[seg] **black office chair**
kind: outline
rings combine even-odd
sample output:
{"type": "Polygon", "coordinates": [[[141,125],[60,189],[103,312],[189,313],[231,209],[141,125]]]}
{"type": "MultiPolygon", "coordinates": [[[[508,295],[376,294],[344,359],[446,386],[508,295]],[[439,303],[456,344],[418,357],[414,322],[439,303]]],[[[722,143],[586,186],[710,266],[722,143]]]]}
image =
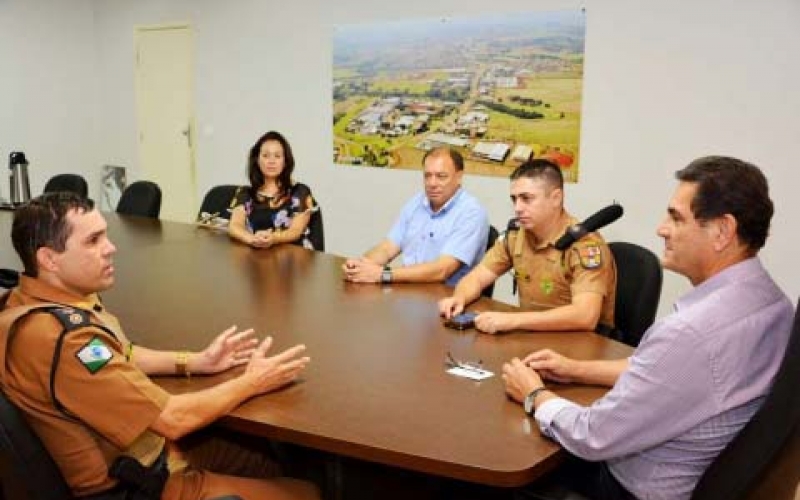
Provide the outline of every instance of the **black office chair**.
{"type": "Polygon", "coordinates": [[[323,222],[321,209],[318,204],[316,210],[312,213],[308,228],[310,232],[309,237],[310,241],[316,251],[324,252],[325,247],[323,222]]]}
{"type": "Polygon", "coordinates": [[[7,398],[0,390],[0,480],[6,500],[20,499],[43,500],[68,500],[72,498],[71,493],[60,471],[38,438],[31,429],[18,409],[7,398]]]}
{"type": "MultiPolygon", "coordinates": [[[[492,225],[490,225],[488,235],[486,248],[486,252],[493,247],[499,235],[499,233],[496,228],[492,225]]],[[[492,298],[495,284],[494,282],[482,290],[482,296],[489,298],[492,298]]]]}
{"type": "MultiPolygon", "coordinates": [[[[0,483],[2,490],[0,497],[6,500],[73,500],[73,497],[59,469],[36,434],[32,430],[19,410],[7,398],[0,390],[0,483]]],[[[94,500],[119,500],[119,494],[114,494],[93,496],[94,500]]],[[[223,496],[215,500],[242,500],[237,496],[223,496]]]]}
{"type": "Polygon", "coordinates": [[[204,197],[198,215],[198,220],[201,220],[201,214],[205,213],[229,220],[231,216],[230,210],[236,205],[238,195],[246,187],[235,185],[219,185],[210,189],[204,197]]]}
{"type": "Polygon", "coordinates": [[[10,289],[16,287],[19,282],[19,273],[17,270],[2,268],[0,271],[0,288],[10,289]]]}
{"type": "Polygon", "coordinates": [[[635,244],[623,242],[612,242],[609,246],[616,262],[617,276],[615,314],[615,328],[610,332],[602,331],[600,332],[634,347],[638,346],[643,334],[652,324],[655,319],[662,289],[663,271],[658,257],[649,250],[635,244]]]}
{"type": "Polygon", "coordinates": [[[773,500],[793,500],[800,476],[800,391],[796,388],[800,378],[800,312],[796,312],[792,333],[780,368],[774,379],[773,385],[763,404],[750,421],[711,464],[699,481],[690,500],[749,500],[766,499],[773,500]]]}
{"type": "Polygon", "coordinates": [[[86,181],[81,175],[75,174],[57,174],[49,179],[46,184],[43,191],[45,193],[57,192],[62,191],[76,193],[85,199],[88,195],[88,185],[86,181]]]}
{"type": "Polygon", "coordinates": [[[116,212],[120,214],[148,217],[157,219],[160,213],[162,194],[158,185],[150,181],[136,181],[125,188],[117,205],[116,212]]]}

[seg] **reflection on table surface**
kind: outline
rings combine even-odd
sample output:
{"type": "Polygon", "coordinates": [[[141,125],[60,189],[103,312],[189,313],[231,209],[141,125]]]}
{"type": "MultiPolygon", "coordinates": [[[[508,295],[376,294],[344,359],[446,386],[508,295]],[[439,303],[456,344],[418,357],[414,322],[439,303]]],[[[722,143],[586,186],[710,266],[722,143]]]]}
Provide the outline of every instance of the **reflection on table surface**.
{"type": "MultiPolygon", "coordinates": [[[[461,332],[443,327],[436,304],[452,290],[444,285],[359,285],[343,282],[340,268],[343,258],[288,245],[258,251],[230,241],[225,234],[189,225],[107,214],[110,236],[117,246],[115,287],[102,295],[107,307],[119,317],[130,338],[143,345],[167,349],[199,349],[230,324],[255,328],[260,337],[273,335],[275,351],[303,342],[313,361],[299,382],[287,388],[249,401],[222,420],[222,424],[246,432],[353,457],[429,473],[498,486],[517,486],[533,480],[560,460],[559,446],[541,436],[535,423],[506,398],[500,374],[503,361],[548,347],[578,359],[626,357],[632,349],[589,332],[480,334],[473,330],[461,332]],[[496,375],[479,383],[445,373],[445,357],[448,352],[460,360],[479,361],[496,375]]],[[[158,378],[158,384],[175,393],[199,389],[231,376],[232,372],[214,377],[158,378]]],[[[558,393],[583,404],[598,398],[605,390],[595,387],[559,386],[558,393]]],[[[20,267],[8,238],[0,253],[2,267],[20,267]]],[[[513,307],[483,299],[469,309],[513,309],[513,307]]],[[[10,234],[10,214],[0,213],[0,230],[10,234]]]]}

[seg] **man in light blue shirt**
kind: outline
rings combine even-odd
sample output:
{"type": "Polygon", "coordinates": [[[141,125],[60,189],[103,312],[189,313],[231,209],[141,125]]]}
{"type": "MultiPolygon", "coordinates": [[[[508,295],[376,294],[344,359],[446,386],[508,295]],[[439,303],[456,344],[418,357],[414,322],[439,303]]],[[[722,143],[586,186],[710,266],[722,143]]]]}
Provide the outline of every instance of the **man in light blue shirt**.
{"type": "Polygon", "coordinates": [[[430,150],[423,158],[425,191],[414,196],[405,206],[386,239],[365,253],[363,257],[348,259],[343,266],[346,280],[359,283],[428,282],[443,282],[452,286],[481,260],[486,250],[489,225],[486,211],[475,198],[464,190],[461,185],[464,167],[463,157],[451,148],[443,147],[430,150]],[[389,267],[389,263],[402,253],[403,257],[403,266],[389,267]]]}
{"type": "Polygon", "coordinates": [[[792,326],[793,306],[762,265],[756,254],[766,241],[773,210],[766,179],[757,167],[731,157],[701,157],[676,174],[680,183],[668,207],[666,218],[657,231],[666,242],[662,266],[687,277],[695,288],[676,301],[674,313],[654,323],[630,358],[614,361],[587,361],[571,359],[549,350],[534,352],[521,360],[516,358],[503,367],[507,393],[535,418],[543,432],[581,460],[572,460],[557,480],[593,499],[687,500],[704,471],[761,406],[781,362],[792,326]],[[544,386],[542,379],[613,386],[606,395],[587,408],[561,398],[544,386]]]}

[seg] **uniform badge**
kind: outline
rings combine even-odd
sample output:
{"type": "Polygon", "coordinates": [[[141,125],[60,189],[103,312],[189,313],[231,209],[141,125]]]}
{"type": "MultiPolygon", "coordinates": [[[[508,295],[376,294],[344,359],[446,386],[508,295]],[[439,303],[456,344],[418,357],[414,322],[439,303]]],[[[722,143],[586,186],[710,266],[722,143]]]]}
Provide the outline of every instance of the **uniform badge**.
{"type": "Polygon", "coordinates": [[[521,281],[529,282],[530,280],[530,275],[527,273],[514,268],[513,271],[513,275],[516,280],[521,281]]]}
{"type": "Polygon", "coordinates": [[[548,278],[543,278],[540,283],[540,288],[542,292],[546,295],[550,295],[553,292],[554,286],[552,279],[548,278]]]}
{"type": "Polygon", "coordinates": [[[95,374],[107,364],[112,359],[113,354],[100,337],[95,336],[76,353],[77,358],[87,369],[91,374],[95,374]]]}
{"type": "Polygon", "coordinates": [[[578,252],[581,264],[586,269],[596,269],[601,267],[602,263],[602,253],[599,245],[595,243],[590,243],[578,248],[578,252]]]}
{"type": "Polygon", "coordinates": [[[55,308],[49,309],[49,312],[55,316],[67,331],[72,331],[79,327],[88,325],[90,324],[89,313],[79,308],[64,307],[55,308]]]}

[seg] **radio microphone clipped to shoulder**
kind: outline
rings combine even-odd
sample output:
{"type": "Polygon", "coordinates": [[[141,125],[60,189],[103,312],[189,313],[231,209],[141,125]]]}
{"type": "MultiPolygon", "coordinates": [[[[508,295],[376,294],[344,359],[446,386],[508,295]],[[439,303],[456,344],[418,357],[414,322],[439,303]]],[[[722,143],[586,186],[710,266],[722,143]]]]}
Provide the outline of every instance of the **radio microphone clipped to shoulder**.
{"type": "Polygon", "coordinates": [[[570,226],[562,237],[557,240],[554,245],[555,248],[562,251],[567,249],[575,242],[579,240],[585,235],[608,225],[616,221],[623,215],[624,211],[621,205],[615,203],[600,210],[581,223],[570,226]]]}

